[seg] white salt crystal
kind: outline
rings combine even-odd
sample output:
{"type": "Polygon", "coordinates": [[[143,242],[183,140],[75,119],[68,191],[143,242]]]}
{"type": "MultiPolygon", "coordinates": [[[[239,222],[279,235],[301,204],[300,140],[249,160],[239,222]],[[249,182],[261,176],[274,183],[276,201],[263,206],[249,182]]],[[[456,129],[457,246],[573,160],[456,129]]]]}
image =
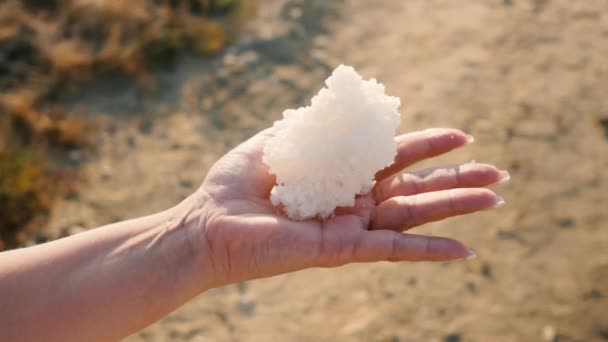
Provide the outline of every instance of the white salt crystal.
{"type": "Polygon", "coordinates": [[[339,65],[325,82],[327,87],[322,89],[312,98],[310,106],[285,110],[282,119],[274,123],[273,136],[265,143],[263,162],[269,166],[270,172],[276,176],[276,183],[271,192],[271,200],[274,206],[282,206],[289,219],[302,220],[318,217],[324,219],[331,216],[336,208],[354,206],[355,195],[368,193],[374,185],[374,174],[392,163],[396,154],[395,133],[400,121],[398,109],[400,102],[399,98],[385,95],[384,86],[373,79],[365,81],[352,67],[339,65]]]}

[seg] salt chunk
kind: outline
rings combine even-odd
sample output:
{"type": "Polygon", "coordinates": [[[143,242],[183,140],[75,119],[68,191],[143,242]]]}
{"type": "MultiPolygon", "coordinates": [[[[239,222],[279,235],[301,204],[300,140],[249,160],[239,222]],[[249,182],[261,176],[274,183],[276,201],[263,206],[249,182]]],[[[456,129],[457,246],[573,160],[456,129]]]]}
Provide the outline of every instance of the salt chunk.
{"type": "Polygon", "coordinates": [[[269,166],[269,172],[276,176],[276,183],[271,192],[270,199],[274,206],[282,206],[287,216],[295,221],[316,218],[324,219],[333,215],[336,207],[353,207],[356,195],[368,193],[374,187],[374,174],[392,163],[396,154],[395,132],[400,123],[399,98],[386,95],[384,86],[374,79],[364,80],[351,66],[339,65],[325,82],[326,86],[313,97],[309,106],[284,110],[282,119],[274,123],[273,136],[267,140],[264,149],[263,162],[269,166]]]}

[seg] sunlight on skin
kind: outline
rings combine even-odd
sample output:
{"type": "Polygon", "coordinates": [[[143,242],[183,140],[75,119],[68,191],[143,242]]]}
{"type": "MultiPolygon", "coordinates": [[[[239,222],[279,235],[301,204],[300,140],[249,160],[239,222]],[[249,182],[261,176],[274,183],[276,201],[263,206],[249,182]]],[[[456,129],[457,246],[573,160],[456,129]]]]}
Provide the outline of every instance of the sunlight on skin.
{"type": "Polygon", "coordinates": [[[398,151],[394,164],[378,173],[376,185],[370,194],[357,198],[354,208],[338,208],[335,216],[325,221],[312,220],[297,222],[286,219],[269,201],[269,194],[276,180],[261,161],[264,142],[273,132],[268,129],[234,149],[214,165],[197,194],[210,200],[205,201],[207,219],[201,230],[206,250],[214,255],[204,259],[214,262],[209,267],[226,276],[221,282],[233,282],[274,275],[313,266],[332,267],[352,262],[447,260],[465,258],[472,254],[462,243],[451,239],[405,234],[401,231],[429,222],[491,208],[502,199],[490,190],[481,187],[499,182],[504,174],[494,166],[483,164],[468,164],[458,167],[435,168],[417,173],[397,175],[402,169],[422,160],[445,153],[472,142],[471,137],[456,129],[432,129],[403,135],[396,137],[398,151]]]}
{"type": "Polygon", "coordinates": [[[509,175],[490,165],[470,164],[396,175],[402,169],[412,164],[465,145],[471,140],[466,134],[452,129],[433,129],[397,137],[398,152],[393,165],[377,174],[377,184],[369,194],[358,197],[352,208],[337,208],[336,215],[325,221],[311,220],[299,222],[288,220],[268,199],[275,180],[262,161],[262,147],[272,130],[264,131],[229,152],[213,166],[199,190],[173,208],[153,215],[116,223],[40,245],[0,253],[0,326],[4,339],[14,341],[105,341],[123,338],[162,318],[195,296],[211,288],[249,279],[266,277],[311,267],[333,267],[353,262],[446,260],[466,258],[473,255],[463,244],[452,239],[406,234],[401,231],[429,222],[486,209],[505,202],[491,191],[480,187],[507,180],[509,175]]]}

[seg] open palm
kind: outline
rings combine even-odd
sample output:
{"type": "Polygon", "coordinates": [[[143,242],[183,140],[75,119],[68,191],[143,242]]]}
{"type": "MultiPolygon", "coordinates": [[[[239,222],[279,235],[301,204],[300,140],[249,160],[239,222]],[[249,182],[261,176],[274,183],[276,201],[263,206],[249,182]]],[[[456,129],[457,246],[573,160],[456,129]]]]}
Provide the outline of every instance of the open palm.
{"type": "Polygon", "coordinates": [[[415,226],[453,216],[466,214],[500,205],[503,200],[491,191],[480,187],[508,179],[508,174],[490,165],[473,163],[425,170],[419,172],[398,174],[402,169],[418,161],[441,154],[467,144],[471,138],[456,129],[430,129],[396,137],[397,153],[394,164],[376,174],[377,182],[371,193],[357,198],[353,208],[337,208],[335,216],[324,221],[312,220],[298,222],[287,219],[268,199],[275,180],[262,160],[264,142],[272,133],[272,128],[261,132],[228,153],[213,166],[196,195],[205,198],[205,216],[200,227],[203,247],[207,252],[208,266],[222,284],[273,275],[315,266],[332,267],[352,262],[442,260],[464,258],[471,255],[470,251],[459,242],[451,239],[408,234],[401,232],[415,226]]]}

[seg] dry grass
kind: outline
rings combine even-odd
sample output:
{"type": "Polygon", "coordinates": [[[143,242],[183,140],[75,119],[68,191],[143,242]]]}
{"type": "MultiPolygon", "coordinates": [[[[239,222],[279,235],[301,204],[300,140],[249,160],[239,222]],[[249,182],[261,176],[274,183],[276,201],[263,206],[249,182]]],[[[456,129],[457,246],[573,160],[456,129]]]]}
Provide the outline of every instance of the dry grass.
{"type": "Polygon", "coordinates": [[[129,1],[115,0],[70,0],[38,1],[8,0],[0,5],[0,50],[4,53],[0,57],[0,89],[4,92],[23,89],[24,84],[34,89],[43,100],[52,97],[63,90],[65,86],[77,82],[89,80],[101,73],[115,72],[144,78],[151,67],[171,63],[179,52],[187,50],[202,54],[211,54],[219,51],[237,36],[241,17],[248,14],[250,6],[245,6],[242,1],[228,0],[221,1],[203,0],[196,1],[138,0],[129,1]],[[215,17],[222,13],[231,15],[215,17]]]}
{"type": "Polygon", "coordinates": [[[179,54],[185,51],[201,54],[212,54],[218,52],[237,37],[243,17],[251,14],[252,9],[248,2],[235,0],[6,0],[0,4],[0,234],[0,251],[7,244],[11,247],[20,242],[15,234],[20,229],[29,225],[48,210],[51,194],[56,193],[49,184],[52,178],[48,176],[54,162],[48,158],[49,149],[60,150],[90,146],[90,122],[51,103],[68,88],[90,81],[105,73],[118,73],[133,77],[146,89],[155,89],[149,72],[152,68],[171,64],[179,54]]]}
{"type": "Polygon", "coordinates": [[[51,204],[51,198],[54,191],[50,175],[46,174],[46,166],[43,159],[28,149],[11,149],[0,151],[0,197],[0,228],[0,249],[14,247],[24,242],[25,238],[25,232],[37,222],[41,221],[47,213],[51,204]]]}

